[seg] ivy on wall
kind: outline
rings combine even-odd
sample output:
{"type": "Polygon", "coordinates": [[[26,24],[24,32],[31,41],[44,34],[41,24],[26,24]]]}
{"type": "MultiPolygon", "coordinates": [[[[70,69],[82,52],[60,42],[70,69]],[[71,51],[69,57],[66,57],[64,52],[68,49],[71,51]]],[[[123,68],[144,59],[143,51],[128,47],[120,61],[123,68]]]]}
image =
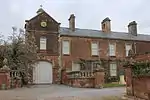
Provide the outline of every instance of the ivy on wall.
{"type": "Polygon", "coordinates": [[[146,76],[150,75],[150,62],[134,62],[136,63],[132,64],[132,71],[134,76],[146,76]]]}
{"type": "Polygon", "coordinates": [[[98,65],[100,65],[100,67],[104,68],[105,76],[104,75],[105,81],[105,83],[117,82],[121,81],[120,80],[119,76],[123,74],[124,74],[124,69],[122,69],[118,68],[117,75],[118,76],[110,76],[110,72],[109,63],[112,62],[116,62],[117,66],[122,66],[124,63],[125,61],[126,63],[125,59],[118,59],[114,58],[110,59],[102,59],[102,58],[99,60],[89,60],[81,59],[77,62],[81,65],[79,66],[82,66],[81,70],[82,69],[86,69],[84,68],[88,66],[86,65],[90,62],[97,62],[98,65]]]}

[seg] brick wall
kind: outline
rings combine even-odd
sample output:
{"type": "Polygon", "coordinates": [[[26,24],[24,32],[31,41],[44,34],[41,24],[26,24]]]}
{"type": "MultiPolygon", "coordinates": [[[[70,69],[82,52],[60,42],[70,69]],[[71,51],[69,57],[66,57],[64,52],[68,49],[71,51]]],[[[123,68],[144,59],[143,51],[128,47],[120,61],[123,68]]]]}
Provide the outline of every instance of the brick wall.
{"type": "Polygon", "coordinates": [[[143,54],[147,52],[150,52],[150,42],[138,41],[140,42],[136,42],[136,50],[137,54],[143,54]]]}
{"type": "Polygon", "coordinates": [[[150,92],[150,83],[149,85],[150,81],[150,76],[142,76],[139,78],[133,78],[133,83],[134,95],[137,97],[145,99],[148,99],[148,95],[150,92]]]}
{"type": "Polygon", "coordinates": [[[94,80],[96,79],[92,78],[76,78],[74,79],[72,78],[68,80],[68,85],[75,87],[79,87],[88,88],[94,88],[94,80]]]}
{"type": "MultiPolygon", "coordinates": [[[[129,67],[125,68],[126,79],[125,77],[126,83],[127,93],[128,95],[132,95],[139,98],[147,99],[149,100],[148,98],[148,94],[150,94],[150,83],[149,85],[150,81],[150,76],[144,76],[136,77],[132,77],[132,72],[131,74],[132,70],[130,65],[129,67]]],[[[137,61],[146,61],[146,60],[150,61],[150,54],[145,54],[143,55],[138,55],[135,57],[133,58],[137,61]]]]}
{"type": "Polygon", "coordinates": [[[100,39],[92,38],[76,37],[64,37],[64,36],[59,39],[64,40],[69,40],[71,45],[70,44],[71,48],[70,50],[71,54],[69,55],[63,55],[62,58],[63,65],[64,67],[68,67],[71,68],[72,61],[75,61],[79,59],[80,58],[88,60],[97,60],[100,58],[98,57],[106,59],[110,58],[109,57],[108,55],[109,51],[109,42],[111,43],[115,42],[116,44],[116,58],[125,58],[125,43],[130,43],[130,41],[126,41],[128,42],[121,40],[116,40],[100,39]],[[91,56],[91,42],[93,41],[98,42],[99,44],[99,50],[100,48],[99,56],[91,56]]]}
{"type": "Polygon", "coordinates": [[[6,89],[10,88],[10,76],[8,71],[1,71],[0,69],[0,89],[2,89],[2,84],[5,84],[6,85],[6,89]]]}
{"type": "MultiPolygon", "coordinates": [[[[102,58],[107,59],[111,57],[108,56],[109,50],[109,43],[116,43],[116,54],[115,58],[119,58],[118,59],[122,58],[126,58],[125,49],[125,44],[128,43],[133,43],[133,41],[121,40],[114,40],[106,39],[96,38],[80,37],[73,37],[64,36],[60,37],[61,42],[63,40],[69,40],[70,42],[70,53],[72,54],[68,55],[63,55],[62,58],[63,65],[64,67],[68,67],[70,68],[73,60],[74,61],[75,61],[79,59],[80,58],[84,59],[89,60],[99,59],[99,57],[102,58]],[[91,44],[92,40],[94,42],[98,42],[99,44],[99,56],[91,56],[91,44]]],[[[135,50],[137,54],[142,54],[146,52],[150,51],[150,42],[138,41],[134,41],[136,44],[136,50],[135,50]]]]}
{"type": "Polygon", "coordinates": [[[104,71],[100,70],[99,71],[95,71],[94,74],[94,78],[95,78],[94,82],[94,86],[95,88],[99,88],[103,87],[104,82],[104,78],[105,74],[104,71]]]}

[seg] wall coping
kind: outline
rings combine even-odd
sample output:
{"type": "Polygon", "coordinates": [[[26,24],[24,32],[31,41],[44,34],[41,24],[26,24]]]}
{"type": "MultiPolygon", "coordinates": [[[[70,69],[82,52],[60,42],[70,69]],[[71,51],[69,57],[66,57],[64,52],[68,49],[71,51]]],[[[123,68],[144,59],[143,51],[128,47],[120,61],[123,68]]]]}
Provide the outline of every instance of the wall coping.
{"type": "Polygon", "coordinates": [[[11,71],[8,70],[4,70],[0,69],[0,73],[6,73],[11,71]]]}
{"type": "Polygon", "coordinates": [[[94,70],[94,72],[104,72],[104,69],[96,69],[98,70],[94,70]]]}
{"type": "Polygon", "coordinates": [[[141,75],[139,76],[133,76],[133,78],[148,78],[146,77],[150,78],[150,75],[141,75]]]}
{"type": "Polygon", "coordinates": [[[71,79],[94,79],[94,77],[76,77],[74,78],[68,78],[71,79]]]}

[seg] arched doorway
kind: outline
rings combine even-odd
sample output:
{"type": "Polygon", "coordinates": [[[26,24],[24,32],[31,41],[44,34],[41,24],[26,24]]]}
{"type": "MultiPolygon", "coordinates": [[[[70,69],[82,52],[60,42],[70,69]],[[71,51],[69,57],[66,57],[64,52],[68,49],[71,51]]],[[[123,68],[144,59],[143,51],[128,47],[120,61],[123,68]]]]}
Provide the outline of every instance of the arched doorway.
{"type": "Polygon", "coordinates": [[[51,84],[53,80],[53,77],[52,64],[48,62],[44,61],[38,61],[38,63],[36,63],[34,68],[33,69],[33,83],[36,84],[51,84]]]}

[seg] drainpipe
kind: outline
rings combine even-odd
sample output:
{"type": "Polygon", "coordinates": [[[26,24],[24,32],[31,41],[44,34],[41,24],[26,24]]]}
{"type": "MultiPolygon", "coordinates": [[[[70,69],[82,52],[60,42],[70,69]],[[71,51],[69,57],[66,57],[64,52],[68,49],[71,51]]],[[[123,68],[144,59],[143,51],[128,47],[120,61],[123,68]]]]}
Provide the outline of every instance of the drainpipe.
{"type": "Polygon", "coordinates": [[[132,94],[134,97],[134,87],[133,78],[132,67],[131,69],[131,75],[132,79],[131,77],[132,89],[132,94]]]}
{"type": "Polygon", "coordinates": [[[134,41],[134,51],[135,49],[134,53],[136,54],[136,50],[137,52],[136,47],[136,43],[134,41]]]}
{"type": "MultiPolygon", "coordinates": [[[[131,79],[132,91],[132,96],[134,96],[134,85],[133,76],[132,65],[130,66],[131,68],[131,79]]],[[[133,58],[131,57],[130,61],[132,62],[133,58]]]]}
{"type": "Polygon", "coordinates": [[[60,84],[62,84],[62,43],[61,38],[59,33],[59,67],[60,65],[59,72],[59,76],[60,84]]]}

